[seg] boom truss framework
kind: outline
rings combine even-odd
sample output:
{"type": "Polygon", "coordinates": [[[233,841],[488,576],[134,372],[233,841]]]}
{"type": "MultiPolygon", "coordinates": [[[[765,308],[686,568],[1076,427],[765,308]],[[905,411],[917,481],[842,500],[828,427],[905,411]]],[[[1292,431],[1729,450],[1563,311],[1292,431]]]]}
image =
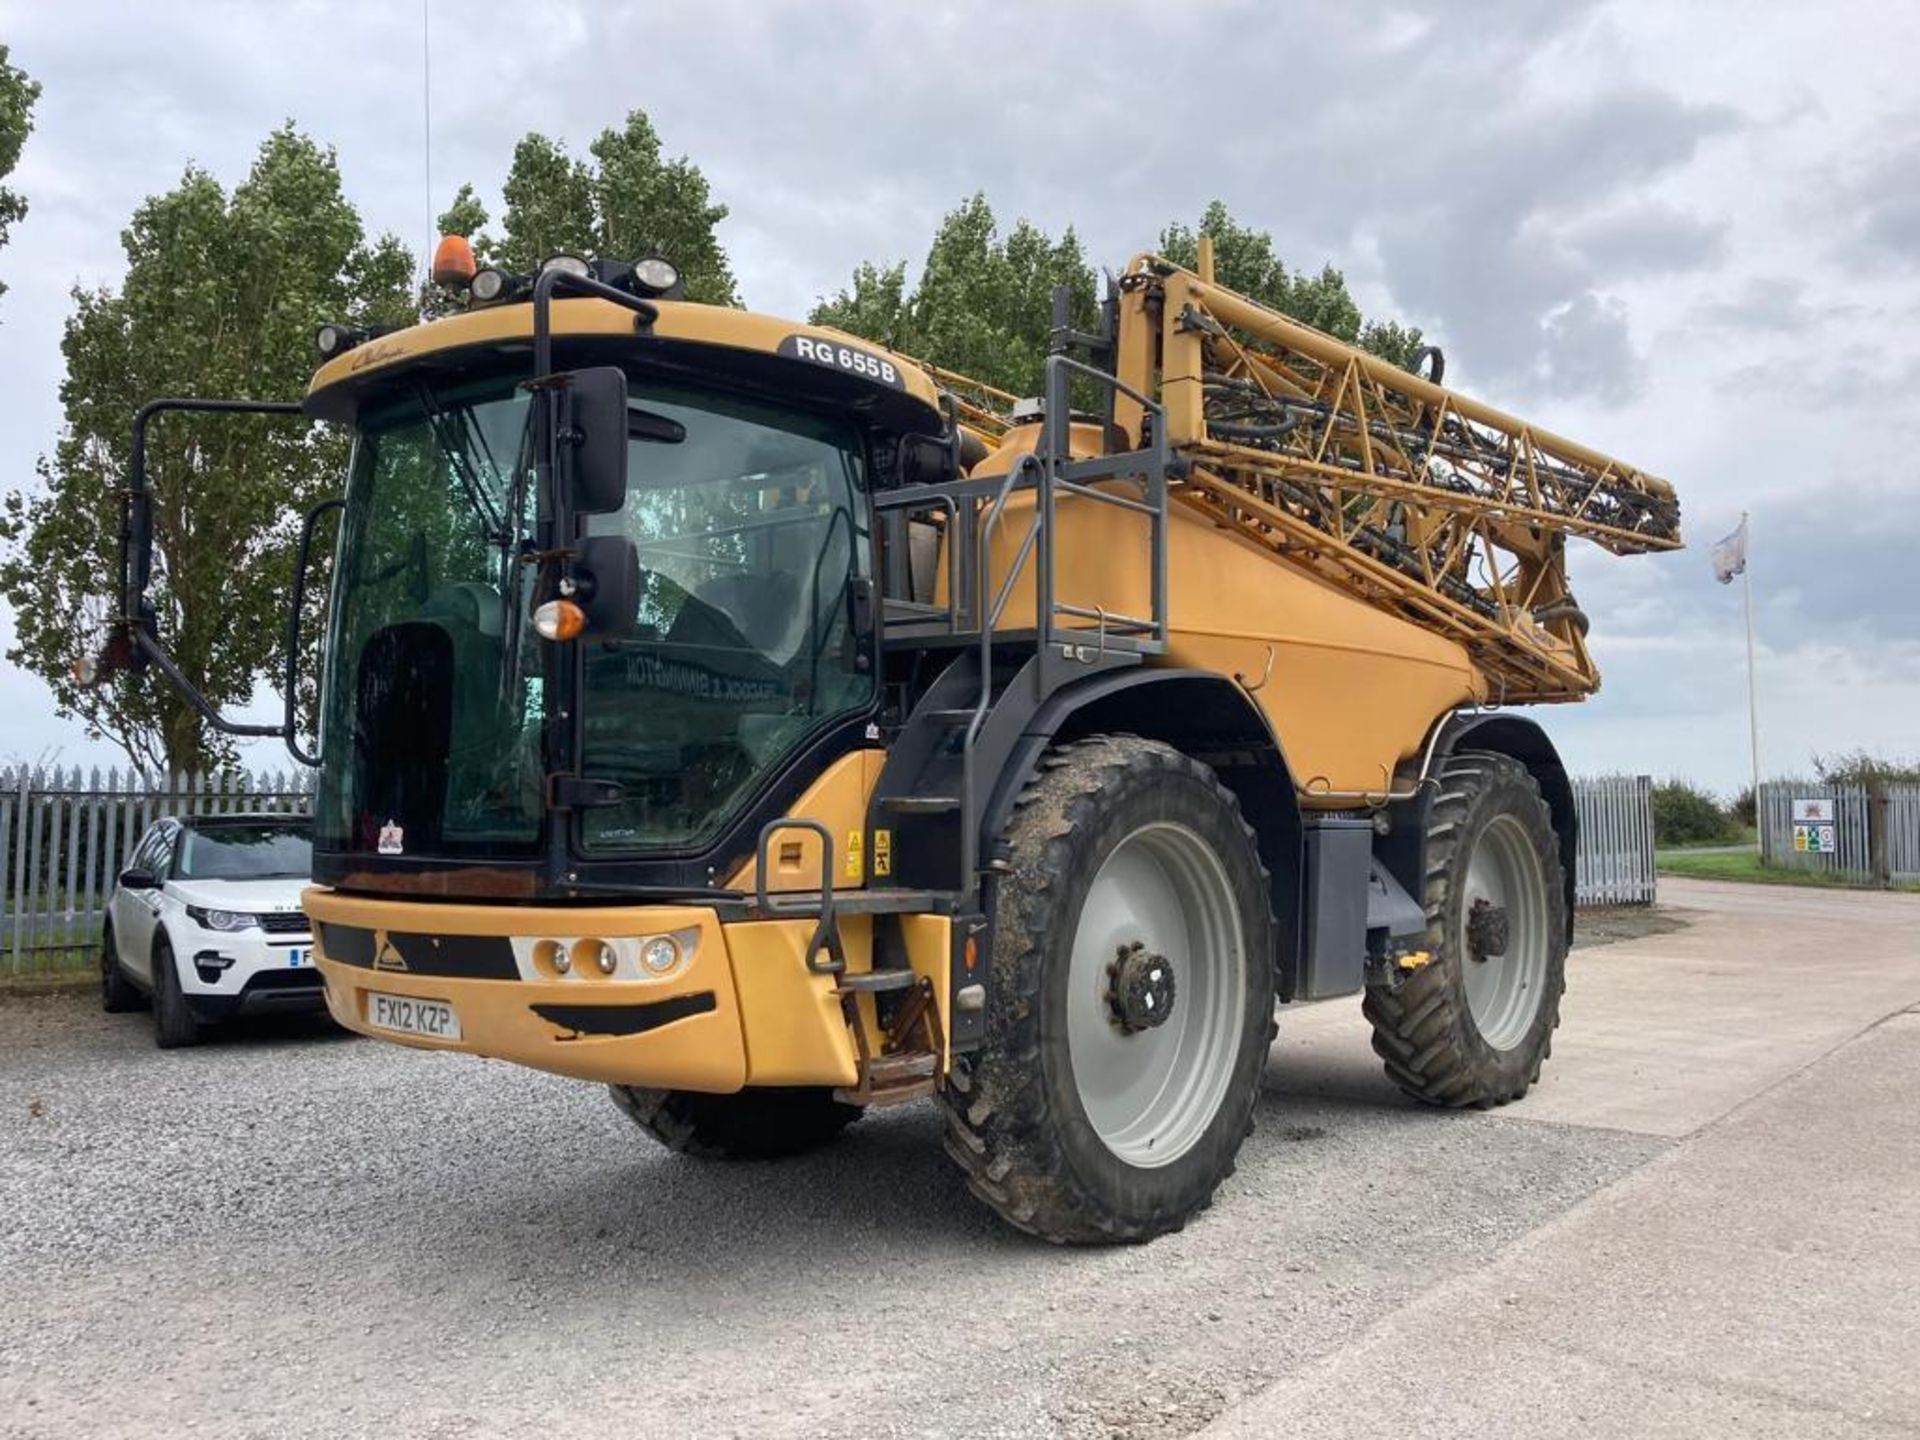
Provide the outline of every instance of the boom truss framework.
{"type": "MultiPolygon", "coordinates": [[[[1679,503],[1667,482],[1441,387],[1436,351],[1432,378],[1417,376],[1154,256],[1130,264],[1121,284],[1114,360],[1119,379],[1165,404],[1170,443],[1186,467],[1175,497],[1279,556],[1467,647],[1499,701],[1577,699],[1597,688],[1599,678],[1585,644],[1586,620],[1566,585],[1565,538],[1583,537],[1618,555],[1678,548],[1679,503]]],[[[959,376],[936,372],[966,422],[995,436],[1005,429],[1007,395],[959,376]]],[[[1115,419],[1137,435],[1140,410],[1123,402],[1115,419]]]]}

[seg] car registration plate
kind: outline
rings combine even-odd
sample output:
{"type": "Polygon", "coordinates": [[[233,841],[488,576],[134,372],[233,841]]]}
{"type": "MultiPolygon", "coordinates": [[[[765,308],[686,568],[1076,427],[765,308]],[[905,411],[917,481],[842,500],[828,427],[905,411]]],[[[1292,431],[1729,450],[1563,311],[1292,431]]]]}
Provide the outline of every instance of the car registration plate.
{"type": "Polygon", "coordinates": [[[311,947],[294,947],[287,950],[287,963],[290,968],[299,968],[311,966],[312,962],[312,952],[311,947]]]}
{"type": "Polygon", "coordinates": [[[392,1032],[444,1040],[457,1040],[462,1037],[458,1017],[451,1005],[443,1002],[369,991],[366,1012],[368,1023],[375,1028],[392,1032]]]}

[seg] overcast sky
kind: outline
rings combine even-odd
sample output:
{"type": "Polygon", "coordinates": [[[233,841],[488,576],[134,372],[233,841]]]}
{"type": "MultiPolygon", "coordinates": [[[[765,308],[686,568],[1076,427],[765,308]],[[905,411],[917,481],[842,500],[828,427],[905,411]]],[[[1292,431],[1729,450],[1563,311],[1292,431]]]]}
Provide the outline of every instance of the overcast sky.
{"type": "MultiPolygon", "coordinates": [[[[1764,771],[1803,772],[1814,750],[1920,755],[1920,564],[1911,515],[1920,493],[1920,8],[1905,0],[1824,5],[1523,0],[1425,7],[1364,3],[1072,4],[488,3],[430,0],[432,200],[427,193],[420,3],[110,3],[0,0],[0,38],[45,89],[14,185],[33,207],[0,257],[0,487],[28,486],[59,431],[60,334],[72,287],[118,281],[119,232],[136,204],[198,162],[231,186],[268,130],[288,118],[338,151],[348,191],[368,221],[416,248],[462,179],[494,202],[515,139],[536,128],[583,148],[633,106],[649,111],[670,150],[694,157],[732,212],[721,232],[750,307],[796,317],[865,258],[918,260],[941,213],[980,187],[1003,219],[1078,227],[1093,256],[1113,268],[1217,196],[1244,222],[1271,230],[1291,264],[1342,266],[1366,309],[1418,324],[1447,348],[1449,383],[1664,476],[1680,487],[1691,550],[1622,560],[1579,545],[1573,568],[1606,682],[1596,701],[1543,713],[1575,769],[1682,774],[1730,793],[1748,772],[1741,589],[1711,582],[1705,549],[1751,510],[1764,771]]],[[[58,718],[37,680],[1,666],[0,758],[110,764],[118,753],[58,718]]]]}

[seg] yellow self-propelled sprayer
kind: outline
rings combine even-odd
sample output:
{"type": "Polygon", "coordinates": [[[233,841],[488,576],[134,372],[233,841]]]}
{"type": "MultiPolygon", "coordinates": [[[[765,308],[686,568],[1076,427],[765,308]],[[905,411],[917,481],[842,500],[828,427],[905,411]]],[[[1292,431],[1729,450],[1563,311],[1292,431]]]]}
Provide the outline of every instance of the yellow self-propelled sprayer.
{"type": "MultiPolygon", "coordinates": [[[[1360,995],[1394,1081],[1436,1106],[1512,1101],[1536,1079],[1557,1019],[1570,929],[1576,822],[1569,780],[1545,732],[1510,706],[1582,698],[1599,683],[1564,564],[1569,536],[1624,554],[1678,545],[1678,505],[1667,483],[1443,388],[1437,351],[1408,373],[1215,284],[1206,248],[1195,271],[1146,255],[1126,267],[1091,333],[1070,327],[1060,298],[1042,397],[1021,401],[843,333],[684,300],[671,263],[554,258],[531,277],[480,269],[451,241],[435,270],[466,302],[452,315],[379,335],[330,326],[303,406],[158,400],[136,421],[122,589],[107,665],[152,663],[225,731],[298,736],[293,723],[245,727],[218,716],[167,655],[145,593],[153,552],[144,456],[148,420],[167,409],[269,409],[348,427],[355,443],[342,494],[307,518],[338,525],[320,677],[311,915],[331,1013],[351,1029],[410,1045],[487,1055],[603,1083],[637,1124],[671,1148],[719,1157],[784,1155],[827,1141],[867,1107],[935,1095],[971,1190],[1015,1225],[1056,1241],[1140,1240],[1179,1226],[1210,1198],[1249,1128],[1278,1001],[1360,995]]],[[[303,647],[289,635],[287,694],[303,647]]]]}

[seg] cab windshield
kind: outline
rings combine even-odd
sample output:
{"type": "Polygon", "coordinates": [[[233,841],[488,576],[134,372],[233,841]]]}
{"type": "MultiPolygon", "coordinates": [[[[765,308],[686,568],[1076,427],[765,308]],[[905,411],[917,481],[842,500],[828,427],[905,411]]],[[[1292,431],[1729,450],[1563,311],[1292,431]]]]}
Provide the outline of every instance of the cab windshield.
{"type": "MultiPolygon", "coordinates": [[[[642,570],[636,627],[624,637],[581,641],[582,775],[619,784],[622,802],[581,812],[580,845],[599,854],[693,850],[717,837],[776,766],[822,727],[869,704],[874,681],[856,662],[848,595],[870,552],[859,496],[863,451],[858,430],[844,422],[714,393],[633,380],[629,398],[629,490],[621,512],[592,518],[589,531],[633,539],[642,570]]],[[[525,393],[508,380],[416,389],[361,417],[343,520],[324,673],[321,776],[315,833],[332,848],[406,856],[533,855],[540,846],[550,721],[545,646],[526,621],[534,573],[524,556],[534,521],[525,393]]]]}

